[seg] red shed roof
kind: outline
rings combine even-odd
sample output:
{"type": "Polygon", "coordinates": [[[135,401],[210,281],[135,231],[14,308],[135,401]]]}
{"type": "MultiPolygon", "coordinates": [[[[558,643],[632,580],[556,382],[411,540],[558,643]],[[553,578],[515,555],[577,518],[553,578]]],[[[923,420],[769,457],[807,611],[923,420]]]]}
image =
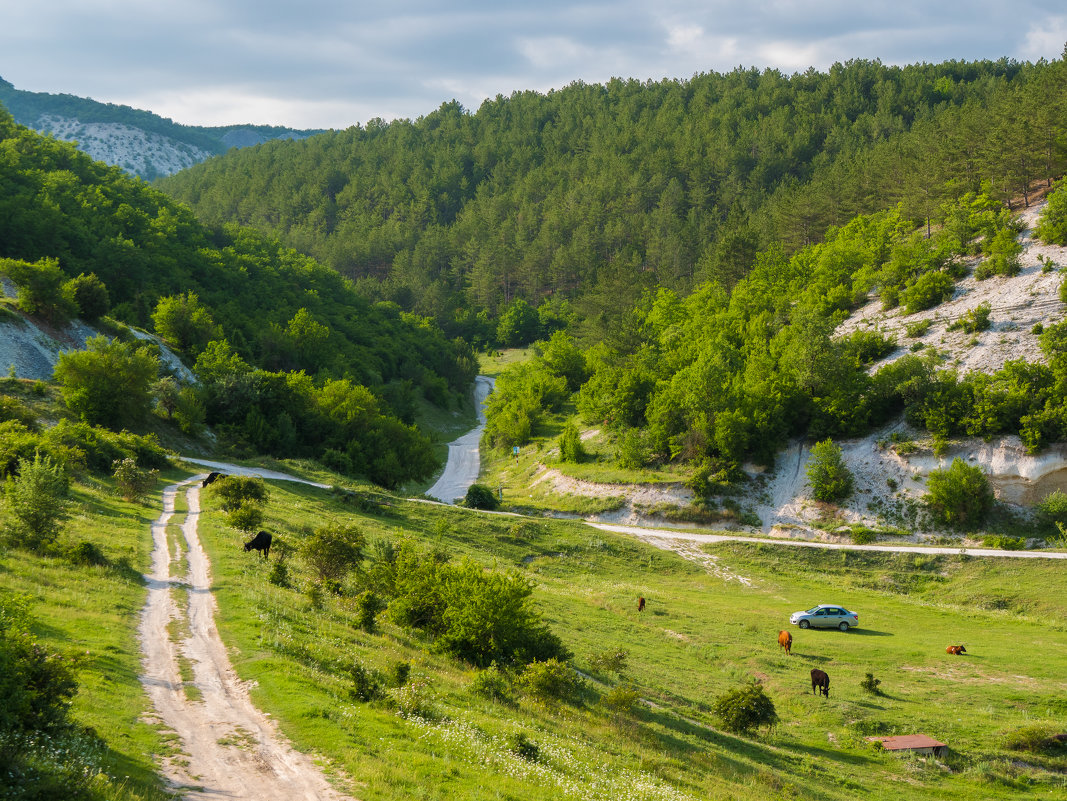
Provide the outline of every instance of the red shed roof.
{"type": "Polygon", "coordinates": [[[943,747],[947,745],[925,735],[919,734],[908,735],[885,737],[871,737],[865,738],[870,741],[881,741],[885,750],[905,750],[938,747],[943,747]]]}

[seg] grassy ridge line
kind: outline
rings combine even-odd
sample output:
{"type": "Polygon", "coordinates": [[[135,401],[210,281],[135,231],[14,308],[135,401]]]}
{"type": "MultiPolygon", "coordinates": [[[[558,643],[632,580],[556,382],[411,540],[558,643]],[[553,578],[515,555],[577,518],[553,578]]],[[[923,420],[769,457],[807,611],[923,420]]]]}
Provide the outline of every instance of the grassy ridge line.
{"type": "MultiPolygon", "coordinates": [[[[630,651],[633,679],[655,707],[620,718],[606,713],[591,689],[582,708],[544,708],[522,699],[510,706],[482,701],[467,690],[471,671],[426,651],[418,639],[385,623],[377,636],[355,630],[344,600],[330,598],[316,611],[298,591],[275,588],[265,581],[266,566],[242,557],[237,538],[206,510],[201,532],[215,567],[223,638],[235,649],[234,665],[243,679],[258,681],[255,702],[275,716],[296,746],[323,754],[356,781],[359,797],[549,797],[492,744],[519,730],[570,755],[551,767],[561,781],[578,781],[590,798],[607,791],[588,777],[632,765],[674,787],[704,797],[763,798],[770,792],[814,798],[895,798],[893,784],[918,772],[914,797],[989,798],[989,782],[1013,781],[1000,741],[1005,730],[1052,717],[1063,670],[1064,631],[1031,616],[1018,622],[996,610],[966,609],[973,599],[962,591],[980,570],[970,561],[933,557],[947,578],[931,597],[902,591],[867,574],[928,576],[912,556],[863,555],[854,587],[826,568],[857,557],[806,553],[798,563],[820,566],[790,575],[791,554],[768,556],[764,545],[716,546],[757,585],[753,590],[712,577],[668,554],[573,523],[531,523],[538,531],[508,533],[515,520],[477,517],[449,507],[399,504],[384,518],[355,513],[321,490],[273,485],[268,525],[296,542],[302,529],[336,517],[358,523],[370,537],[412,536],[496,567],[526,563],[547,619],[577,655],[577,666],[587,671],[589,654],[620,646],[630,651]],[[356,661],[384,672],[398,659],[412,661],[413,673],[431,684],[436,717],[405,722],[384,705],[355,704],[349,697],[343,667],[356,661]],[[739,739],[695,724],[710,722],[706,704],[717,695],[752,674],[762,678],[784,719],[777,732],[762,740],[739,739]],[[830,631],[799,634],[792,659],[779,655],[773,636],[789,612],[827,597],[861,611],[864,631],[842,636],[830,631]],[[924,731],[947,740],[955,751],[951,775],[872,753],[861,738],[869,730],[895,732],[924,731]],[[806,670],[818,664],[834,677],[831,701],[812,698],[806,670]],[[944,644],[965,639],[976,658],[946,663],[944,644]],[[868,697],[857,689],[866,671],[883,679],[886,696],[868,697]],[[1018,656],[1019,643],[1042,642],[1042,652],[1018,656]],[[649,610],[641,616],[631,607],[638,593],[649,598],[649,610]],[[951,595],[960,604],[947,607],[935,599],[951,595]]],[[[1058,574],[1028,564],[1014,565],[1003,582],[994,568],[982,567],[987,597],[1002,598],[1023,580],[1028,601],[1056,592],[1058,574]]],[[[1038,773],[1038,784],[1052,782],[1047,773],[1038,773]]]]}

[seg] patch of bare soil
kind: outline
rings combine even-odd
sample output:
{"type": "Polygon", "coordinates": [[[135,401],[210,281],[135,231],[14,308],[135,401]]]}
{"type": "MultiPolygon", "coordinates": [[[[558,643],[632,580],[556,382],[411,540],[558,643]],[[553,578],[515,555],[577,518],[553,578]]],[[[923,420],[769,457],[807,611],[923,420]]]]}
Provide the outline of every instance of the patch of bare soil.
{"type": "Polygon", "coordinates": [[[215,625],[216,602],[211,590],[210,566],[197,534],[200,477],[170,486],[164,491],[164,509],[159,519],[152,524],[153,548],[151,573],[147,575],[148,595],[138,631],[143,654],[143,684],[161,723],[180,738],[180,753],[164,760],[163,771],[172,788],[186,799],[293,799],[299,801],[341,801],[347,797],[334,790],[310,758],[294,750],[278,731],[276,725],[250,702],[247,685],[236,676],[215,625]],[[185,486],[188,510],[182,529],[188,563],[188,576],[171,576],[172,560],[166,530],[178,491],[185,486]],[[179,642],[172,639],[169,624],[179,613],[171,589],[177,583],[187,585],[189,637],[179,642]],[[192,666],[194,692],[188,694],[179,669],[179,652],[192,666]]]}

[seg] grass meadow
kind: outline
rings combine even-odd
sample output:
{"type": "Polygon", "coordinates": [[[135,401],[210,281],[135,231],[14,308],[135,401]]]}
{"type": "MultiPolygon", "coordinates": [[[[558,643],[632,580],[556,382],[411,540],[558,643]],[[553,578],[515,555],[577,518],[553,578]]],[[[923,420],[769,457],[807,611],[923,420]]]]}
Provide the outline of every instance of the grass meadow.
{"type": "MultiPolygon", "coordinates": [[[[359,573],[348,578],[339,594],[311,591],[311,576],[298,554],[288,557],[289,587],[268,581],[279,548],[268,562],[242,550],[243,535],[229,528],[210,491],[202,495],[201,537],[212,560],[220,630],[239,676],[252,683],[252,698],[301,749],[313,753],[340,785],[360,799],[855,799],[1063,798],[1067,793],[1067,755],[1046,736],[1067,731],[1067,606],[1063,566],[1045,561],[830,552],[736,543],[710,548],[714,569],[574,521],[521,518],[400,500],[359,486],[360,495],[271,481],[264,526],[292,548],[325,521],[355,523],[370,541],[411,539],[492,570],[522,572],[535,584],[535,602],[585,678],[580,698],[570,703],[535,700],[513,686],[494,701],[473,691],[479,672],[433,650],[421,635],[400,629],[383,613],[374,632],[358,629],[353,598],[362,587],[359,573]],[[778,711],[778,725],[743,737],[722,731],[710,708],[717,696],[755,678],[762,682],[778,711]],[[837,602],[859,612],[861,628],[851,632],[795,630],[792,657],[775,642],[791,612],[821,602],[837,602]],[[923,732],[950,745],[942,761],[879,752],[864,736],[923,732]],[[352,696],[352,668],[358,665],[383,678],[383,697],[364,703],[352,696]],[[830,698],[812,696],[808,673],[817,666],[831,676],[830,698]],[[625,651],[622,672],[608,671],[599,656],[625,651]],[[401,688],[388,680],[404,662],[411,674],[401,688]],[[880,680],[879,695],[861,689],[867,672],[880,680]],[[620,703],[618,687],[633,687],[637,703],[620,703]],[[968,655],[948,656],[946,645],[965,643],[968,655]]],[[[159,491],[144,506],[119,501],[106,481],[76,484],[77,508],[62,538],[95,542],[109,559],[105,566],[83,567],[9,547],[0,555],[0,591],[28,593],[40,637],[53,648],[82,657],[76,716],[100,735],[106,797],[156,799],[164,794],[154,770],[156,756],[173,750],[173,740],[154,722],[137,678],[140,662],[136,632],[150,545],[149,522],[159,516],[159,491]]],[[[173,470],[159,485],[187,475],[173,470]]]]}

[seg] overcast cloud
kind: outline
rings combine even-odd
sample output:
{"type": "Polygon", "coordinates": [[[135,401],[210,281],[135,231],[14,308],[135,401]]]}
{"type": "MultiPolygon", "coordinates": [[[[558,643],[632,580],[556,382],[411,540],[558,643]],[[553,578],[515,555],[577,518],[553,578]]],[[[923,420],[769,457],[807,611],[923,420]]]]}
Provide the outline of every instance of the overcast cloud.
{"type": "Polygon", "coordinates": [[[149,110],[187,124],[270,123],[302,128],[343,128],[375,118],[418,118],[454,98],[473,111],[487,98],[527,89],[546,91],[580,80],[593,84],[617,77],[657,80],[750,66],[794,72],[856,58],[899,64],[1008,57],[1020,60],[1059,59],[1067,41],[1067,7],[1062,0],[978,0],[974,2],[911,0],[637,0],[516,3],[505,0],[411,1],[271,0],[0,0],[0,75],[20,89],[74,94],[149,110]]]}

